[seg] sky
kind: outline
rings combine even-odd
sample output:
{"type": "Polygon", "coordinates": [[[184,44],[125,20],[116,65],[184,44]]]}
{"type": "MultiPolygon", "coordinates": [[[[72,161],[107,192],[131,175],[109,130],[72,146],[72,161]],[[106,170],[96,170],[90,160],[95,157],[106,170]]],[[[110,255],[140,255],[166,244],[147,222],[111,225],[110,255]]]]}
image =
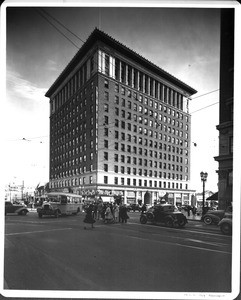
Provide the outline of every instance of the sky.
{"type": "MultiPolygon", "coordinates": [[[[216,193],[218,180],[217,172],[218,164],[213,158],[218,155],[218,133],[216,126],[219,122],[219,62],[220,40],[220,8],[191,8],[135,7],[131,8],[123,7],[105,7],[42,7],[46,11],[85,41],[96,26],[128,47],[198,91],[192,98],[189,110],[192,122],[191,129],[191,183],[190,188],[202,192],[202,183],[200,177],[200,171],[208,172],[208,177],[205,188],[216,193]]],[[[5,128],[4,133],[6,156],[4,178],[7,184],[13,182],[22,182],[26,185],[36,185],[40,182],[48,182],[49,170],[49,99],[44,96],[46,92],[76,53],[79,50],[62,35],[39,14],[39,10],[35,7],[8,7],[7,11],[6,58],[6,98],[4,103],[7,111],[7,116],[4,121],[5,128]]],[[[72,36],[62,27],[58,26],[79,48],[84,43],[72,36]]]]}

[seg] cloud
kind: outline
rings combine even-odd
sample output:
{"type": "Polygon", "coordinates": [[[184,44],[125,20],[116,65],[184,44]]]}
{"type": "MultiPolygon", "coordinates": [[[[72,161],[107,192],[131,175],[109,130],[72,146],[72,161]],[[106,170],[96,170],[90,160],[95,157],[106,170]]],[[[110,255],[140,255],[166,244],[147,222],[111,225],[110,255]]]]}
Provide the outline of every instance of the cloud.
{"type": "Polygon", "coordinates": [[[48,59],[46,63],[47,67],[47,69],[48,71],[59,72],[59,68],[56,62],[57,61],[54,61],[50,59],[48,59]]]}
{"type": "Polygon", "coordinates": [[[12,104],[16,105],[16,107],[23,109],[32,110],[36,109],[44,101],[48,102],[47,98],[44,96],[47,89],[38,87],[29,81],[23,78],[20,74],[15,71],[11,70],[9,70],[8,69],[6,78],[7,82],[7,88],[6,92],[7,96],[7,101],[8,101],[12,104]]]}

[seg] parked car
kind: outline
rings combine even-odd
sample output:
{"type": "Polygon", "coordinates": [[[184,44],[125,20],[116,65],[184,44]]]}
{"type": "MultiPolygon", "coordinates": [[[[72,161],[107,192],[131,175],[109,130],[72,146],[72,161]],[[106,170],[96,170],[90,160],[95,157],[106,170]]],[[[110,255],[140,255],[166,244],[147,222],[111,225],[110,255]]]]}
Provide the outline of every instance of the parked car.
{"type": "Polygon", "coordinates": [[[10,201],[5,201],[5,215],[9,214],[10,213],[17,213],[19,215],[25,215],[29,212],[26,205],[24,204],[13,203],[10,201]]]}
{"type": "Polygon", "coordinates": [[[133,212],[137,211],[140,212],[141,210],[141,208],[139,204],[131,204],[127,206],[127,210],[129,211],[133,211],[133,212]]]}
{"type": "Polygon", "coordinates": [[[231,235],[232,233],[232,213],[225,213],[224,217],[222,219],[218,224],[219,227],[220,225],[220,229],[223,234],[227,235],[231,235]]]}
{"type": "Polygon", "coordinates": [[[225,210],[208,210],[208,211],[202,218],[205,224],[209,225],[212,224],[218,224],[224,217],[225,213],[232,213],[232,207],[229,207],[225,210]]]}
{"type": "Polygon", "coordinates": [[[150,208],[145,212],[141,214],[140,219],[141,224],[146,224],[148,221],[155,224],[157,223],[161,223],[168,227],[173,227],[175,226],[180,227],[184,227],[188,221],[187,220],[187,219],[174,205],[170,204],[159,204],[150,208]]]}

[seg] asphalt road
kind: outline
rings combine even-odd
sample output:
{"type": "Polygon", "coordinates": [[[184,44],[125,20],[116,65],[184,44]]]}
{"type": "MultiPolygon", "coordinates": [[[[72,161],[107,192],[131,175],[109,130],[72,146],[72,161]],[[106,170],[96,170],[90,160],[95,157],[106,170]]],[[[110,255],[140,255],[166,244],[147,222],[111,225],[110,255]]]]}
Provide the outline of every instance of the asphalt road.
{"type": "Polygon", "coordinates": [[[95,228],[84,230],[83,213],[76,216],[61,217],[57,219],[52,217],[38,218],[36,212],[31,212],[26,216],[9,215],[5,217],[5,236],[4,271],[5,289],[17,290],[98,291],[140,291],[173,292],[212,292],[229,293],[231,289],[231,248],[232,238],[221,234],[219,228],[214,225],[208,225],[195,221],[189,221],[185,228],[178,229],[139,223],[139,213],[130,213],[130,219],[127,224],[105,224],[101,221],[95,222],[95,228]]]}

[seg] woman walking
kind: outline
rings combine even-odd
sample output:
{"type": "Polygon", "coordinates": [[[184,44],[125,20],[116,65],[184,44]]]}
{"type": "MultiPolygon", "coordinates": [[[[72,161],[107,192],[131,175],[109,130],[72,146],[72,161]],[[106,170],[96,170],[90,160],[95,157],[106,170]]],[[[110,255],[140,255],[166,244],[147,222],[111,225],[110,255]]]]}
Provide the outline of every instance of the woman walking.
{"type": "MultiPolygon", "coordinates": [[[[94,225],[95,221],[93,217],[93,210],[94,208],[92,204],[91,203],[87,209],[85,219],[82,221],[85,223],[91,224],[91,228],[94,228],[93,223],[94,225]]],[[[84,229],[87,229],[85,225],[84,229]]]]}
{"type": "Polygon", "coordinates": [[[115,222],[118,222],[119,220],[119,207],[116,203],[114,206],[114,216],[115,222]]]}
{"type": "Polygon", "coordinates": [[[111,223],[113,220],[113,215],[111,211],[110,205],[108,203],[105,213],[105,223],[111,223]]]}

